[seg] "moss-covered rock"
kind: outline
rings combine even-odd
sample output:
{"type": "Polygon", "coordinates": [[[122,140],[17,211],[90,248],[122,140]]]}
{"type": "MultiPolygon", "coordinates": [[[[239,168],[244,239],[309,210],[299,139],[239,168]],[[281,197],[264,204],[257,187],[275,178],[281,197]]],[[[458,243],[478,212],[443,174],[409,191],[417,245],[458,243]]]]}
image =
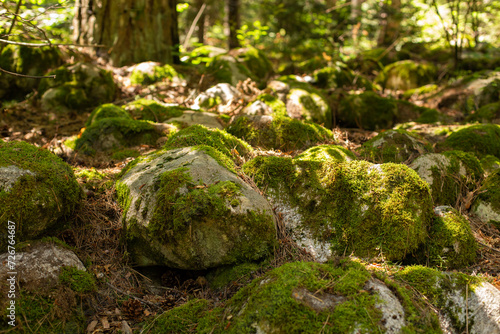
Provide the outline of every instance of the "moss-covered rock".
{"type": "Polygon", "coordinates": [[[371,161],[378,162],[387,162],[402,163],[421,154],[427,153],[432,150],[432,146],[421,137],[413,133],[403,130],[389,130],[379,134],[363,144],[361,148],[358,151],[360,155],[371,161]]]}
{"type": "Polygon", "coordinates": [[[423,98],[427,97],[431,94],[436,92],[439,88],[439,86],[435,84],[429,84],[420,87],[407,90],[404,92],[403,97],[407,99],[412,98],[423,98]]]}
{"type": "Polygon", "coordinates": [[[440,322],[443,332],[452,332],[459,333],[468,329],[469,333],[486,333],[498,331],[498,319],[500,311],[500,293],[497,288],[488,283],[481,281],[478,277],[466,275],[461,273],[448,273],[421,266],[409,266],[396,274],[395,278],[404,284],[408,284],[426,297],[431,304],[438,310],[441,316],[440,322]]]}
{"type": "Polygon", "coordinates": [[[435,206],[436,205],[449,205],[454,206],[457,204],[457,200],[464,190],[473,191],[477,183],[483,178],[484,172],[480,163],[474,155],[460,151],[450,151],[442,153],[431,153],[422,155],[413,161],[410,167],[415,170],[418,174],[430,187],[435,206]]]}
{"type": "Polygon", "coordinates": [[[486,174],[490,174],[498,170],[500,170],[500,158],[491,155],[487,155],[480,159],[480,161],[482,166],[486,174]]]}
{"type": "MultiPolygon", "coordinates": [[[[61,228],[65,222],[64,219],[68,217],[75,209],[82,197],[82,192],[69,165],[47,150],[36,147],[24,142],[0,143],[0,208],[1,226],[7,234],[7,225],[9,220],[15,223],[15,241],[18,242],[38,237],[54,229],[61,228]]],[[[9,239],[5,237],[0,240],[0,248],[5,250],[9,239]]]]}
{"type": "Polygon", "coordinates": [[[256,79],[259,77],[254,76],[250,70],[246,67],[244,63],[239,61],[235,58],[227,54],[222,54],[212,58],[210,62],[207,63],[207,67],[205,73],[213,77],[216,82],[223,83],[227,83],[231,85],[236,86],[240,81],[244,81],[249,78],[256,79]]]}
{"type": "MultiPolygon", "coordinates": [[[[34,76],[41,76],[51,69],[61,65],[62,61],[61,53],[57,47],[31,47],[15,45],[4,45],[0,58],[0,67],[5,70],[16,73],[34,76]]],[[[7,97],[10,99],[15,98],[23,99],[25,95],[38,86],[39,79],[29,78],[25,78],[14,76],[4,73],[0,73],[0,98],[7,97]]]]}
{"type": "Polygon", "coordinates": [[[194,102],[191,108],[197,110],[202,108],[209,109],[217,106],[223,104],[227,104],[239,97],[240,95],[239,91],[234,87],[227,83],[220,83],[208,89],[196,97],[194,102]]]}
{"type": "Polygon", "coordinates": [[[245,65],[255,78],[258,78],[261,83],[265,85],[267,80],[274,72],[272,64],[267,57],[263,51],[253,47],[249,46],[249,47],[231,50],[230,53],[237,59],[245,65]]]}
{"type": "MultiPolygon", "coordinates": [[[[0,267],[0,292],[7,297],[10,284],[15,284],[14,292],[15,298],[14,312],[8,309],[9,298],[1,298],[0,306],[3,311],[0,318],[0,331],[8,330],[13,328],[9,322],[14,320],[16,333],[32,333],[34,328],[33,324],[36,324],[36,332],[41,334],[62,333],[80,333],[85,331],[86,323],[84,312],[85,304],[81,302],[81,297],[88,296],[95,290],[95,280],[92,274],[88,273],[78,257],[71,251],[54,242],[34,241],[28,246],[18,250],[16,257],[16,271],[24,274],[16,276],[17,281],[13,282],[7,279],[12,277],[7,266],[0,267]]],[[[0,261],[7,263],[9,253],[0,254],[0,261]]]]}
{"type": "Polygon", "coordinates": [[[175,77],[179,77],[179,75],[175,69],[171,65],[167,64],[163,65],[163,66],[158,63],[152,62],[144,62],[134,66],[134,68],[130,76],[130,83],[133,85],[148,85],[168,79],[172,79],[175,77]]]}
{"type": "Polygon", "coordinates": [[[426,63],[418,63],[412,60],[403,60],[387,65],[377,77],[375,81],[381,84],[384,88],[402,90],[407,90],[420,87],[433,81],[437,71],[434,65],[426,63]]]}
{"type": "Polygon", "coordinates": [[[423,305],[417,304],[407,296],[412,294],[387,277],[384,282],[375,278],[359,263],[343,259],[339,264],[322,264],[310,262],[296,262],[286,264],[269,272],[242,289],[223,306],[214,308],[205,300],[194,300],[178,308],[173,309],[160,316],[152,327],[152,333],[188,333],[190,329],[196,328],[195,332],[234,333],[352,333],[356,332],[377,333],[385,333],[414,332],[418,329],[428,333],[439,333],[438,318],[417,310],[423,305]]]}
{"type": "Polygon", "coordinates": [[[107,118],[118,118],[131,119],[130,114],[122,108],[110,103],[111,104],[104,104],[94,109],[94,110],[91,114],[87,120],[85,124],[88,127],[95,123],[96,121],[107,118]]]}
{"type": "Polygon", "coordinates": [[[135,264],[142,266],[159,265],[192,270],[209,268],[241,262],[253,261],[268,255],[275,243],[275,227],[271,208],[264,198],[219,162],[221,153],[210,147],[201,147],[197,146],[158,152],[152,155],[141,158],[130,166],[116,184],[119,203],[124,208],[123,220],[127,236],[128,249],[135,264]]]}
{"type": "Polygon", "coordinates": [[[207,275],[207,279],[209,283],[211,288],[216,289],[221,289],[228,286],[229,284],[239,282],[244,283],[252,278],[253,274],[257,272],[261,268],[259,264],[255,263],[243,263],[237,265],[220,267],[215,269],[207,275]]]}
{"type": "Polygon", "coordinates": [[[297,242],[317,253],[316,257],[325,260],[331,253],[338,254],[353,253],[359,256],[368,257],[384,256],[388,259],[401,259],[417,248],[427,238],[426,229],[429,225],[432,214],[432,203],[428,187],[415,172],[403,165],[390,164],[376,165],[363,161],[338,162],[334,160],[324,161],[310,154],[312,159],[308,160],[303,156],[296,159],[277,157],[257,157],[243,165],[244,172],[251,176],[261,189],[267,189],[267,195],[283,217],[297,242]]]}
{"type": "Polygon", "coordinates": [[[70,111],[83,112],[85,108],[92,107],[105,103],[110,102],[115,98],[116,88],[111,72],[99,68],[90,64],[78,63],[70,66],[63,66],[48,73],[56,75],[56,79],[41,79],[39,87],[39,93],[41,97],[41,106],[43,110],[51,112],[66,112],[70,111]]]}
{"type": "Polygon", "coordinates": [[[473,235],[468,221],[455,209],[449,206],[439,206],[433,209],[436,214],[429,234],[431,239],[425,244],[427,260],[432,265],[447,269],[463,268],[473,264],[476,258],[477,244],[473,235]]]}
{"type": "Polygon", "coordinates": [[[374,88],[373,84],[366,78],[362,75],[356,73],[349,69],[344,66],[339,66],[335,67],[327,67],[314,71],[315,84],[322,88],[363,88],[367,90],[373,90],[374,88]]]}
{"type": "Polygon", "coordinates": [[[325,98],[321,95],[313,91],[309,91],[299,88],[292,88],[287,97],[286,107],[287,113],[291,118],[311,121],[329,128],[332,124],[332,116],[330,108],[325,98]]]}
{"type": "Polygon", "coordinates": [[[482,123],[489,123],[500,124],[500,102],[495,102],[483,106],[476,111],[477,112],[472,113],[465,119],[469,122],[474,122],[476,121],[482,123]]]}
{"type": "Polygon", "coordinates": [[[500,125],[492,124],[482,124],[478,125],[473,125],[454,132],[447,137],[444,143],[445,146],[450,147],[456,150],[460,150],[473,153],[481,157],[485,155],[493,155],[500,159],[500,125]]]}
{"type": "Polygon", "coordinates": [[[164,122],[171,118],[182,116],[184,111],[190,109],[174,105],[169,105],[153,100],[152,100],[142,98],[135,101],[131,102],[127,104],[123,107],[134,119],[139,120],[143,120],[157,122],[164,122]]]}
{"type": "Polygon", "coordinates": [[[472,208],[472,212],[478,216],[482,221],[493,224],[499,228],[500,228],[500,170],[498,169],[491,173],[484,181],[481,187],[481,191],[472,208]]]}
{"type": "Polygon", "coordinates": [[[283,151],[302,150],[318,144],[327,143],[332,143],[334,140],[333,133],[329,130],[317,124],[305,121],[306,122],[284,116],[271,116],[266,115],[262,116],[242,116],[235,119],[226,129],[227,132],[250,143],[252,146],[270,149],[278,149],[283,151]]]}
{"type": "Polygon", "coordinates": [[[270,115],[277,114],[275,115],[285,116],[287,113],[287,111],[285,103],[277,98],[269,94],[261,94],[251,103],[244,109],[242,113],[247,116],[266,115],[270,115]]]}
{"type": "Polygon", "coordinates": [[[396,121],[399,123],[404,123],[412,121],[419,123],[429,124],[430,123],[444,123],[444,124],[453,122],[453,118],[450,117],[442,113],[435,109],[424,107],[418,106],[410,102],[403,100],[394,100],[397,106],[397,116],[396,121]]]}
{"type": "Polygon", "coordinates": [[[392,128],[396,120],[398,113],[397,105],[394,100],[388,98],[384,98],[373,92],[366,92],[359,94],[353,94],[348,96],[341,100],[337,113],[337,121],[340,126],[345,127],[358,127],[368,130],[387,129],[392,128]]]}
{"type": "Polygon", "coordinates": [[[315,161],[330,162],[328,161],[345,162],[351,161],[357,159],[353,153],[347,149],[339,145],[319,145],[310,148],[293,158],[297,161],[315,161]]]}
{"type": "Polygon", "coordinates": [[[84,130],[80,137],[74,139],[74,143],[69,142],[65,144],[85,154],[92,155],[99,152],[122,149],[143,144],[154,146],[158,138],[162,136],[162,130],[168,131],[168,128],[157,126],[153,123],[145,121],[134,120],[130,118],[122,117],[114,117],[110,118],[104,118],[96,121],[84,130]]]}
{"type": "Polygon", "coordinates": [[[201,125],[193,125],[172,135],[165,144],[163,148],[168,150],[169,149],[193,146],[204,145],[211,147],[235,162],[238,162],[241,156],[245,156],[253,150],[249,144],[242,140],[223,130],[215,129],[211,129],[201,125]]]}

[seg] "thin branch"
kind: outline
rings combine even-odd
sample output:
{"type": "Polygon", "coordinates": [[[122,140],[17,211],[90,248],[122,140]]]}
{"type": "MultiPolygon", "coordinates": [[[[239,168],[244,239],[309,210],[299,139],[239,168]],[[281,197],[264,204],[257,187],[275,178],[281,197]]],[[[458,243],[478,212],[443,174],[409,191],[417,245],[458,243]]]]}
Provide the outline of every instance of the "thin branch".
{"type": "MultiPolygon", "coordinates": [[[[10,35],[12,32],[13,28],[15,25],[19,12],[22,2],[22,0],[19,0],[16,8],[16,12],[12,20],[12,22],[8,32],[7,31],[7,35],[10,35]]],[[[0,54],[2,51],[4,46],[2,45],[0,48],[0,54]]]]}
{"type": "Polygon", "coordinates": [[[340,5],[339,5],[329,8],[324,12],[329,13],[337,9],[338,9],[351,5],[351,1],[348,2],[340,5]]]}
{"type": "Polygon", "coordinates": [[[10,44],[17,45],[33,47],[54,46],[64,46],[85,47],[96,47],[103,48],[107,46],[103,45],[98,45],[78,44],[57,43],[33,43],[19,42],[11,41],[3,39],[0,39],[0,43],[10,44]]]}
{"type": "Polygon", "coordinates": [[[0,72],[3,72],[8,74],[11,75],[19,77],[36,79],[51,78],[55,79],[56,77],[56,75],[42,76],[34,76],[21,74],[8,71],[4,69],[0,68],[0,72]]]}
{"type": "Polygon", "coordinates": [[[206,7],[206,3],[203,3],[193,22],[187,35],[183,44],[183,48],[186,48],[186,46],[189,42],[189,40],[194,31],[194,27],[195,28],[198,21],[202,15],[206,7]]]}

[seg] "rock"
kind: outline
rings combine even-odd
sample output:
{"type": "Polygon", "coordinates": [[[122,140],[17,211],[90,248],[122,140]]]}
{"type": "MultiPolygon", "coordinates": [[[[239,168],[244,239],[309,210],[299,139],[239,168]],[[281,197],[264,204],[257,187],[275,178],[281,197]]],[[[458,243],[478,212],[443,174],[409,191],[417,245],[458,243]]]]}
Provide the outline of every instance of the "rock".
{"type": "Polygon", "coordinates": [[[500,102],[495,102],[493,103],[487,104],[483,106],[478,110],[467,117],[466,121],[469,122],[491,123],[496,124],[500,124],[500,102]]]}
{"type": "Polygon", "coordinates": [[[410,266],[397,273],[396,278],[401,279],[426,297],[431,304],[441,313],[440,321],[443,331],[449,333],[462,333],[467,327],[469,333],[500,333],[500,293],[497,288],[486,282],[482,282],[478,277],[470,276],[460,273],[448,273],[421,266],[410,266]]]}
{"type": "Polygon", "coordinates": [[[88,127],[95,123],[97,121],[106,118],[117,118],[132,119],[129,113],[122,108],[110,103],[111,104],[104,104],[94,109],[94,110],[86,121],[85,126],[88,127]]]}
{"type": "Polygon", "coordinates": [[[148,85],[168,79],[172,80],[174,78],[180,76],[177,72],[171,65],[167,64],[163,65],[163,66],[159,63],[149,61],[151,62],[145,62],[134,65],[131,69],[130,84],[135,85],[148,85]]]}
{"type": "Polygon", "coordinates": [[[466,127],[450,134],[446,139],[443,145],[446,147],[450,147],[456,150],[460,150],[473,153],[481,157],[485,155],[493,155],[500,159],[500,125],[492,124],[481,124],[479,125],[474,125],[466,127]]]}
{"type": "Polygon", "coordinates": [[[202,125],[208,128],[218,129],[222,130],[223,128],[218,115],[213,113],[199,111],[185,110],[182,116],[170,118],[168,121],[170,123],[179,124],[183,127],[188,127],[194,125],[202,125]]]}
{"type": "Polygon", "coordinates": [[[426,316],[420,312],[422,306],[408,296],[411,292],[399,287],[396,282],[386,277],[384,282],[373,277],[361,264],[348,260],[342,260],[337,263],[321,264],[310,262],[295,262],[285,264],[268,272],[240,290],[225,305],[213,308],[208,301],[196,299],[162,314],[151,329],[151,333],[182,332],[182,328],[189,328],[196,323],[198,332],[218,332],[243,333],[247,332],[264,333],[399,333],[406,330],[410,332],[418,330],[429,333],[439,331],[437,317],[433,315],[426,316]],[[407,302],[403,303],[399,301],[401,294],[405,294],[407,302]],[[392,286],[398,286],[397,292],[393,292],[392,286]],[[390,290],[386,284],[392,285],[390,290]]]}
{"type": "Polygon", "coordinates": [[[435,205],[456,205],[459,197],[463,190],[474,191],[476,185],[483,177],[484,172],[478,160],[472,154],[459,151],[449,151],[442,153],[429,153],[420,156],[411,163],[409,167],[415,170],[418,174],[430,187],[433,199],[435,205]]]}
{"type": "Polygon", "coordinates": [[[338,66],[336,67],[326,67],[319,69],[314,72],[314,76],[316,85],[322,88],[363,88],[367,90],[373,90],[374,88],[373,84],[369,80],[363,76],[355,73],[351,70],[344,67],[338,66]]]}
{"type": "Polygon", "coordinates": [[[387,65],[377,77],[375,82],[379,83],[385,88],[399,90],[407,90],[420,87],[433,81],[437,71],[436,67],[434,65],[426,63],[418,63],[412,60],[403,60],[387,65]]]}
{"type": "Polygon", "coordinates": [[[135,101],[129,103],[123,106],[123,107],[134,119],[139,120],[143,120],[155,122],[159,123],[164,122],[172,118],[179,117],[183,115],[184,111],[189,110],[189,108],[182,107],[178,105],[168,104],[152,100],[142,98],[135,101]]]}
{"type": "Polygon", "coordinates": [[[227,132],[232,134],[237,137],[245,140],[253,146],[269,149],[278,149],[287,152],[293,150],[302,150],[318,144],[327,143],[332,143],[334,140],[333,133],[329,130],[321,126],[311,122],[294,119],[285,116],[273,115],[264,115],[262,116],[241,116],[236,118],[226,129],[227,132]]]}
{"type": "Polygon", "coordinates": [[[81,113],[87,108],[110,102],[115,98],[116,88],[111,72],[104,70],[90,64],[79,63],[69,66],[63,66],[49,73],[57,76],[55,79],[41,79],[39,87],[39,94],[41,97],[41,107],[44,111],[57,112],[66,112],[73,111],[81,113]]]}
{"type": "Polygon", "coordinates": [[[257,77],[261,83],[264,87],[267,80],[274,72],[272,64],[267,57],[263,51],[250,46],[249,47],[231,50],[230,52],[236,59],[244,64],[253,75],[256,79],[257,77]]]}
{"type": "Polygon", "coordinates": [[[380,256],[393,260],[402,259],[421,245],[427,237],[426,229],[431,224],[432,210],[432,202],[428,187],[415,172],[403,165],[390,164],[374,165],[367,162],[354,160],[343,162],[336,159],[326,160],[323,154],[307,154],[294,159],[281,157],[257,157],[244,164],[242,168],[245,173],[250,176],[261,189],[266,189],[266,194],[278,213],[282,216],[292,237],[298,244],[307,249],[320,261],[324,262],[332,255],[352,254],[363,257],[375,257],[380,256]]]}
{"type": "Polygon", "coordinates": [[[491,173],[483,182],[478,196],[472,207],[471,211],[480,218],[483,222],[493,224],[499,228],[500,228],[500,169],[495,170],[497,171],[491,173]]]}
{"type": "MultiPolygon", "coordinates": [[[[62,55],[58,48],[50,47],[31,47],[15,45],[4,45],[0,57],[0,67],[8,71],[26,75],[37,76],[42,76],[51,69],[61,65],[62,61],[62,55]]],[[[29,78],[25,78],[14,76],[4,73],[0,73],[0,98],[17,99],[24,99],[25,95],[37,87],[39,83],[39,79],[29,78]]]]}
{"type": "Polygon", "coordinates": [[[269,115],[276,115],[283,116],[287,115],[287,111],[285,103],[277,98],[271,95],[267,94],[260,94],[252,104],[250,104],[243,110],[243,114],[248,116],[269,115]]]}
{"type": "Polygon", "coordinates": [[[367,92],[363,93],[350,95],[341,100],[337,114],[338,115],[337,120],[338,124],[343,127],[357,127],[368,130],[388,129],[393,127],[398,113],[397,106],[394,100],[387,98],[380,97],[375,92],[367,92]]]}
{"type": "Polygon", "coordinates": [[[302,89],[292,88],[287,97],[286,107],[288,116],[292,118],[311,121],[323,125],[328,128],[332,124],[330,108],[326,100],[319,94],[302,89]]]}
{"type": "Polygon", "coordinates": [[[256,100],[243,109],[242,113],[245,115],[251,116],[262,115],[271,115],[273,111],[271,107],[264,102],[260,100],[256,100]]]}
{"type": "MultiPolygon", "coordinates": [[[[72,213],[81,200],[82,192],[76,180],[71,167],[56,156],[48,151],[23,142],[0,143],[0,211],[2,233],[7,233],[8,220],[15,222],[16,230],[15,238],[17,242],[35,238],[47,233],[52,230],[61,228],[65,218],[72,213]]],[[[8,238],[0,238],[0,249],[6,249],[8,238]]]]}
{"type": "Polygon", "coordinates": [[[186,147],[167,151],[160,151],[135,161],[118,181],[116,185],[119,202],[124,209],[123,220],[126,229],[128,249],[135,264],[140,266],[163,265],[175,268],[194,270],[211,268],[241,262],[256,260],[268,255],[275,242],[275,230],[272,209],[264,198],[219,162],[212,149],[186,147]]]}
{"type": "Polygon", "coordinates": [[[216,82],[229,84],[235,87],[240,81],[244,81],[249,78],[257,79],[245,65],[244,63],[239,61],[231,55],[227,54],[222,54],[216,56],[212,58],[207,67],[206,72],[213,76],[216,82]]]}
{"type": "Polygon", "coordinates": [[[476,258],[477,244],[471,230],[469,222],[455,209],[449,206],[440,206],[433,208],[436,215],[429,234],[431,239],[425,245],[427,253],[421,262],[429,262],[430,265],[435,265],[447,269],[463,268],[473,264],[476,258]]]}
{"type": "Polygon", "coordinates": [[[483,168],[486,174],[490,174],[498,170],[500,170],[500,158],[490,155],[485,155],[480,161],[483,168]]]}
{"type": "Polygon", "coordinates": [[[352,152],[345,148],[339,145],[319,145],[310,148],[295,157],[294,160],[299,161],[318,161],[329,162],[333,161],[340,162],[347,162],[357,160],[357,158],[352,152]]]}
{"type": "Polygon", "coordinates": [[[404,130],[387,130],[389,131],[382,132],[375,137],[364,143],[358,151],[360,155],[371,161],[382,162],[388,162],[401,163],[418,156],[418,155],[426,153],[432,150],[432,146],[422,138],[420,136],[404,130]]]}
{"type": "Polygon", "coordinates": [[[287,83],[281,81],[275,80],[273,80],[268,83],[267,88],[267,89],[272,91],[278,98],[280,100],[283,102],[286,102],[286,97],[289,93],[290,87],[287,83]]]}
{"type": "Polygon", "coordinates": [[[209,109],[218,105],[223,104],[227,105],[236,99],[239,98],[240,94],[238,90],[229,84],[225,83],[220,83],[210,88],[196,97],[194,104],[190,107],[193,109],[198,110],[202,108],[209,109]]]}

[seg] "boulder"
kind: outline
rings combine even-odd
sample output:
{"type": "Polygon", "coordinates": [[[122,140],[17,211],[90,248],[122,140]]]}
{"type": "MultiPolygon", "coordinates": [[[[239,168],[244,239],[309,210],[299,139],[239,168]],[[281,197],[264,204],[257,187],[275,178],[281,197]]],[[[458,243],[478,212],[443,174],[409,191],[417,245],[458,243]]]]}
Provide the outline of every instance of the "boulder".
{"type": "Polygon", "coordinates": [[[388,164],[374,165],[365,161],[352,160],[343,162],[344,158],[324,159],[325,154],[310,154],[309,152],[294,159],[282,157],[257,157],[244,164],[242,168],[245,173],[253,178],[256,184],[262,189],[266,189],[266,195],[284,221],[293,238],[298,244],[307,249],[320,261],[324,262],[332,255],[352,254],[363,257],[384,257],[391,260],[403,259],[406,255],[417,249],[427,238],[426,229],[430,226],[432,214],[432,202],[428,186],[421,180],[415,172],[404,165],[388,164]]]}
{"type": "Polygon", "coordinates": [[[490,123],[496,124],[500,124],[500,102],[496,102],[487,104],[479,108],[476,112],[472,113],[465,119],[469,122],[490,123]]]}
{"type": "Polygon", "coordinates": [[[63,66],[48,73],[55,75],[56,79],[41,79],[39,87],[39,94],[41,97],[41,107],[44,111],[53,112],[66,112],[73,111],[79,113],[84,112],[86,108],[97,106],[104,103],[110,102],[115,98],[116,88],[111,72],[102,69],[91,64],[81,63],[76,63],[75,65],[63,66]]]}
{"type": "Polygon", "coordinates": [[[263,115],[261,116],[241,116],[234,119],[226,129],[227,132],[250,143],[252,146],[270,149],[278,149],[285,152],[293,150],[302,150],[318,144],[334,142],[334,137],[332,132],[320,125],[306,121],[302,121],[285,116],[275,115],[263,115]]]}
{"type": "Polygon", "coordinates": [[[148,85],[168,79],[171,80],[176,77],[179,77],[179,75],[175,69],[169,64],[162,65],[156,62],[144,62],[133,66],[131,69],[130,84],[135,85],[148,85]]]}
{"type": "Polygon", "coordinates": [[[385,88],[397,90],[407,90],[417,88],[432,82],[436,76],[437,70],[434,65],[427,63],[419,63],[412,60],[403,60],[387,65],[377,77],[375,82],[379,83],[385,88]]]}
{"type": "Polygon", "coordinates": [[[373,90],[374,88],[373,84],[366,78],[360,74],[356,73],[349,69],[344,66],[339,66],[335,67],[326,67],[319,69],[314,72],[315,84],[322,88],[360,88],[368,90],[373,90]]]}
{"type": "Polygon", "coordinates": [[[122,108],[113,104],[109,103],[110,104],[104,104],[97,107],[93,111],[87,120],[84,126],[88,127],[95,123],[99,120],[107,118],[117,118],[132,119],[129,113],[122,108]]]}
{"type": "Polygon", "coordinates": [[[377,94],[373,92],[364,92],[366,93],[348,95],[340,101],[339,107],[337,113],[337,123],[343,127],[356,127],[368,130],[388,129],[393,127],[397,118],[398,110],[395,100],[381,97],[377,94]]]}
{"type": "Polygon", "coordinates": [[[208,112],[204,112],[197,110],[185,110],[181,116],[170,118],[167,122],[174,124],[178,124],[182,128],[189,127],[195,125],[200,125],[204,126],[208,128],[218,129],[222,130],[223,128],[219,115],[212,113],[208,112]]]}
{"type": "Polygon", "coordinates": [[[179,117],[183,115],[184,111],[189,110],[189,108],[182,107],[178,105],[168,104],[152,100],[142,98],[124,105],[123,107],[132,117],[133,119],[140,120],[150,121],[159,123],[164,122],[172,118],[179,117]]]}
{"type": "Polygon", "coordinates": [[[360,155],[371,161],[387,163],[388,162],[401,163],[417,157],[418,155],[426,153],[432,150],[432,146],[422,138],[416,134],[403,130],[387,130],[389,131],[382,132],[362,145],[358,151],[360,155]]]}
{"type": "MultiPolygon", "coordinates": [[[[5,142],[0,144],[0,212],[2,233],[7,233],[7,225],[9,220],[15,224],[16,228],[15,238],[16,242],[32,239],[48,233],[53,230],[63,227],[64,219],[72,213],[79,203],[82,197],[82,192],[76,180],[71,167],[56,156],[48,151],[23,142],[5,142]]],[[[8,238],[0,238],[0,249],[6,249],[8,238]]]]}
{"type": "Polygon", "coordinates": [[[206,146],[199,146],[160,151],[138,159],[129,166],[116,185],[119,202],[124,209],[123,220],[126,231],[128,249],[135,264],[140,266],[161,265],[176,268],[194,270],[211,268],[241,262],[256,260],[268,255],[275,243],[275,230],[272,209],[265,199],[220,162],[221,152],[206,146]]]}
{"type": "Polygon", "coordinates": [[[477,198],[472,207],[471,211],[480,218],[483,222],[493,224],[500,229],[500,169],[493,172],[484,180],[477,198]]]}
{"type": "Polygon", "coordinates": [[[228,54],[222,54],[214,57],[207,63],[206,73],[212,76],[215,80],[215,82],[226,83],[235,86],[241,81],[244,81],[249,78],[258,79],[252,73],[245,65],[245,64],[234,57],[228,54]]]}
{"type": "Polygon", "coordinates": [[[451,149],[460,150],[473,153],[480,157],[487,155],[493,155],[500,159],[500,125],[494,124],[479,124],[466,127],[454,132],[447,137],[443,145],[443,146],[453,148],[451,149]]]}
{"type": "Polygon", "coordinates": [[[464,190],[470,191],[474,191],[477,183],[483,178],[484,171],[476,157],[472,154],[460,151],[448,151],[441,153],[429,153],[420,156],[411,163],[409,167],[415,170],[418,174],[430,187],[433,199],[435,205],[449,205],[454,206],[457,204],[457,200],[464,190]]]}
{"type": "Polygon", "coordinates": [[[311,92],[300,88],[292,88],[287,97],[286,107],[287,113],[291,118],[311,121],[325,126],[326,127],[330,127],[332,123],[331,116],[331,112],[327,101],[320,95],[315,92],[311,92]]]}
{"type": "Polygon", "coordinates": [[[207,109],[223,104],[223,105],[227,105],[240,97],[239,91],[234,87],[227,83],[220,83],[210,88],[196,97],[192,106],[190,107],[193,109],[198,110],[202,108],[207,109]]]}
{"type": "Polygon", "coordinates": [[[261,84],[265,86],[267,80],[274,72],[272,64],[263,51],[258,49],[251,46],[248,47],[230,50],[230,54],[232,55],[239,61],[245,65],[255,78],[258,78],[261,84]]]}

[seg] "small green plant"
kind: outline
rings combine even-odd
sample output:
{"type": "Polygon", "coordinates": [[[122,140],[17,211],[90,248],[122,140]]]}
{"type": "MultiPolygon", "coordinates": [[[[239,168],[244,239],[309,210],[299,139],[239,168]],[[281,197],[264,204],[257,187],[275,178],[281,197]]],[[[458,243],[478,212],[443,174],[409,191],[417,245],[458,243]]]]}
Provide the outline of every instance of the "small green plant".
{"type": "Polygon", "coordinates": [[[59,276],[59,279],[61,283],[69,287],[74,291],[82,294],[89,293],[96,290],[95,280],[91,274],[85,271],[80,270],[74,267],[63,267],[59,276]]]}
{"type": "Polygon", "coordinates": [[[252,25],[254,29],[252,31],[250,26],[246,25],[242,25],[240,29],[237,32],[237,37],[240,41],[243,46],[248,46],[250,45],[255,46],[259,41],[262,36],[266,36],[268,33],[269,27],[260,23],[262,22],[258,21],[254,21],[252,25]]]}

